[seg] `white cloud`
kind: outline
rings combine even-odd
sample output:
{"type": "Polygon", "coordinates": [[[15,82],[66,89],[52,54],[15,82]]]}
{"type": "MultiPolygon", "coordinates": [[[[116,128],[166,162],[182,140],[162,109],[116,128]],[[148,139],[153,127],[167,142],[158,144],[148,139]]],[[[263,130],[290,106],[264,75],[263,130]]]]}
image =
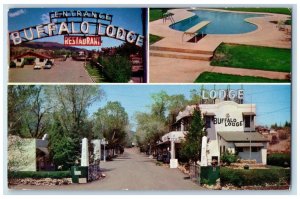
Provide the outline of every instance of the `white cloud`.
{"type": "Polygon", "coordinates": [[[12,18],[14,17],[21,16],[19,15],[25,14],[25,10],[24,9],[20,9],[14,12],[11,12],[7,15],[12,18]]]}
{"type": "Polygon", "coordinates": [[[39,19],[41,19],[43,24],[49,23],[50,21],[49,15],[47,14],[42,14],[41,18],[39,19]]]}
{"type": "MultiPolygon", "coordinates": [[[[41,18],[40,18],[43,24],[45,24],[50,23],[50,19],[49,14],[43,13],[45,14],[42,14],[41,18]]],[[[52,23],[53,21],[54,23],[58,21],[56,19],[52,19],[52,23]]]]}

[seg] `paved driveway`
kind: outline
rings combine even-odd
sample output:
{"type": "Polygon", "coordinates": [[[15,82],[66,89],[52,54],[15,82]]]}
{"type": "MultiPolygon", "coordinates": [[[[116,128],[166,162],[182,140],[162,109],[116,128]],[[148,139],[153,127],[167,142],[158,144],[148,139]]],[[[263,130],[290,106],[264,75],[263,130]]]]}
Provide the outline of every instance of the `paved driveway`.
{"type": "MultiPolygon", "coordinates": [[[[126,149],[123,155],[113,161],[100,163],[106,175],[104,179],[86,184],[75,184],[59,186],[29,186],[25,185],[19,186],[15,186],[16,189],[22,189],[57,190],[77,190],[84,191],[91,190],[95,191],[100,190],[139,190],[141,191],[146,190],[150,191],[151,190],[204,190],[202,188],[186,178],[187,176],[182,173],[177,169],[172,169],[162,166],[156,166],[155,161],[137,152],[137,149],[126,149]]],[[[92,191],[87,193],[93,193],[92,191]]]]}
{"type": "Polygon", "coordinates": [[[93,83],[89,76],[87,72],[84,68],[84,62],[80,61],[75,61],[70,58],[65,61],[56,61],[51,69],[47,69],[33,70],[33,66],[26,66],[23,68],[9,68],[9,82],[14,83],[32,82],[33,83],[93,83]]]}

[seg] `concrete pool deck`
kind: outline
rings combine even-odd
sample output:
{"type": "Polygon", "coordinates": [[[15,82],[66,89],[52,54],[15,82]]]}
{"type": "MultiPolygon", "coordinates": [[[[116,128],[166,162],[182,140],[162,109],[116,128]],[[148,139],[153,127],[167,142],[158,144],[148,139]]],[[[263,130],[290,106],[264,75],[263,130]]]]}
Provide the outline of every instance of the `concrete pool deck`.
{"type": "MultiPolygon", "coordinates": [[[[169,79],[172,74],[178,80],[174,82],[193,82],[196,79],[188,79],[188,74],[193,71],[185,70],[191,66],[189,64],[194,65],[194,72],[199,71],[201,72],[192,76],[198,76],[202,72],[211,70],[218,67],[209,66],[209,58],[213,56],[214,51],[222,42],[227,43],[242,44],[282,48],[291,48],[291,41],[290,36],[284,31],[279,31],[277,25],[269,21],[282,21],[286,20],[291,16],[280,14],[251,12],[251,14],[265,14],[268,16],[247,18],[246,21],[254,24],[258,27],[256,30],[248,33],[240,34],[209,34],[197,42],[195,43],[187,42],[191,37],[185,37],[183,41],[182,38],[183,32],[172,29],[169,26],[173,23],[168,19],[164,24],[163,19],[160,19],[149,23],[150,33],[164,38],[150,46],[150,82],[173,82],[169,79]],[[163,67],[169,68],[170,64],[174,70],[170,71],[165,70],[163,67]],[[179,73],[183,70],[186,72],[184,73],[179,73]],[[165,77],[163,73],[168,76],[170,77],[165,77]],[[187,60],[181,60],[180,58],[183,58],[187,60]],[[181,69],[181,67],[186,68],[186,69],[181,69]]],[[[286,79],[288,73],[284,73],[268,71],[263,71],[257,70],[220,67],[221,69],[216,70],[226,74],[247,75],[252,76],[252,71],[256,71],[255,76],[277,79],[286,79]],[[248,74],[244,74],[246,70],[248,74]]],[[[173,9],[168,11],[173,13],[173,19],[177,22],[196,15],[188,10],[191,9],[173,9]]],[[[222,12],[233,12],[237,13],[238,11],[228,11],[222,10],[222,12]]],[[[206,9],[204,10],[221,11],[214,9],[206,9]]],[[[240,13],[248,13],[250,12],[238,12],[240,13]]]]}

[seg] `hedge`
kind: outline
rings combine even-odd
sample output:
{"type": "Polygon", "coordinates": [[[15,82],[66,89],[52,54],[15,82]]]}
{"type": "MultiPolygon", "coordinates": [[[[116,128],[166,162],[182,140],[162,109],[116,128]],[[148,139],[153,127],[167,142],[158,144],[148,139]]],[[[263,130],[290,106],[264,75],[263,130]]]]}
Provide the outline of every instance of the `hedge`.
{"type": "Polygon", "coordinates": [[[245,186],[265,186],[266,184],[277,185],[283,185],[287,183],[290,184],[290,169],[252,169],[248,170],[242,169],[236,169],[226,168],[222,167],[220,171],[220,181],[222,186],[229,185],[233,185],[238,187],[245,186]]]}
{"type": "Polygon", "coordinates": [[[32,178],[36,179],[43,178],[51,178],[55,179],[70,178],[71,176],[71,171],[10,171],[12,172],[8,172],[8,178],[32,178]]]}
{"type": "Polygon", "coordinates": [[[10,68],[15,68],[16,67],[16,63],[12,61],[10,63],[10,68]]]}
{"type": "Polygon", "coordinates": [[[283,154],[277,153],[275,154],[271,154],[267,156],[267,164],[269,165],[285,167],[290,167],[291,163],[291,155],[289,154],[283,154]]]}

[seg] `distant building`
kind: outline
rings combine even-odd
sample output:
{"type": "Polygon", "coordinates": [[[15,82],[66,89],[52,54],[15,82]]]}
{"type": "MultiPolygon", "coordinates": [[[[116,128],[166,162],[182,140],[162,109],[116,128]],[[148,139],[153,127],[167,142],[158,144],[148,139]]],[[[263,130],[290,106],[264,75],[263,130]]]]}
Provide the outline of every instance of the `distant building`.
{"type": "Polygon", "coordinates": [[[258,132],[263,135],[267,135],[270,134],[270,129],[267,128],[262,126],[258,126],[254,129],[256,129],[256,132],[258,132]]]}
{"type": "Polygon", "coordinates": [[[207,147],[207,152],[208,164],[214,161],[220,162],[221,155],[228,151],[236,154],[242,159],[255,159],[257,163],[266,164],[267,151],[268,143],[268,139],[264,138],[262,135],[255,131],[255,124],[256,108],[255,104],[242,104],[242,100],[239,104],[235,101],[223,101],[217,100],[213,103],[188,106],[176,116],[176,121],[172,126],[172,131],[165,135],[161,138],[162,142],[158,144],[170,147],[170,141],[171,139],[175,140],[175,149],[178,156],[178,148],[180,148],[180,143],[184,138],[190,126],[194,109],[198,106],[201,110],[202,116],[205,122],[208,140],[207,147]]]}
{"type": "Polygon", "coordinates": [[[130,57],[131,66],[132,78],[133,82],[138,83],[142,83],[143,81],[144,72],[143,67],[143,63],[142,56],[137,54],[131,54],[130,57]]]}
{"type": "Polygon", "coordinates": [[[21,67],[25,65],[35,65],[44,66],[48,60],[54,62],[54,58],[48,55],[41,54],[30,51],[23,54],[13,57],[12,60],[16,65],[16,67],[21,67]]]}

